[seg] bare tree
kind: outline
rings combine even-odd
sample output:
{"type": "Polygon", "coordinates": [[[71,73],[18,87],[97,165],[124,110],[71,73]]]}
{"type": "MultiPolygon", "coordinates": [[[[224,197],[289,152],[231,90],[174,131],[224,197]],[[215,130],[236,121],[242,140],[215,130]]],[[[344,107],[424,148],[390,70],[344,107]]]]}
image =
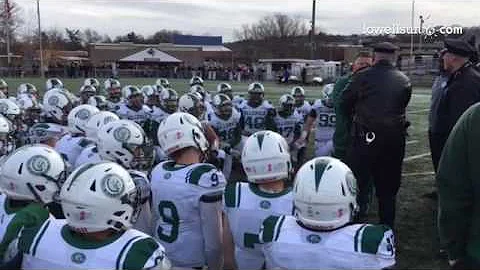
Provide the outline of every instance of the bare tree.
{"type": "Polygon", "coordinates": [[[96,30],[89,28],[83,30],[83,34],[82,37],[83,41],[87,44],[100,42],[102,39],[102,37],[96,30]]]}
{"type": "Polygon", "coordinates": [[[259,40],[275,38],[284,38],[296,36],[305,35],[308,33],[307,27],[305,22],[302,18],[298,17],[292,17],[285,14],[278,13],[264,17],[259,21],[251,25],[242,25],[240,30],[234,30],[234,37],[240,40],[259,40]]]}
{"type": "Polygon", "coordinates": [[[10,0],[0,0],[0,39],[1,43],[6,44],[7,40],[6,41],[7,37],[10,37],[10,44],[13,44],[17,37],[18,28],[19,29],[23,23],[22,15],[22,11],[19,5],[14,2],[10,0]]]}

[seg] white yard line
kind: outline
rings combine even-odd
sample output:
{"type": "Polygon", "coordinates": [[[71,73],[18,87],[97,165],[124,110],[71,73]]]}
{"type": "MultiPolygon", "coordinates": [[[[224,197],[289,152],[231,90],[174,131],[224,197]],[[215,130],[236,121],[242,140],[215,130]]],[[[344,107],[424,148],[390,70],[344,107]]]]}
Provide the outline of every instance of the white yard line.
{"type": "Polygon", "coordinates": [[[431,109],[419,109],[421,110],[407,111],[407,113],[412,113],[413,114],[417,113],[426,112],[430,110],[431,109]]]}
{"type": "Polygon", "coordinates": [[[418,143],[420,141],[418,140],[410,140],[412,141],[408,141],[407,140],[406,145],[418,143]]]}
{"type": "Polygon", "coordinates": [[[425,153],[413,156],[407,157],[403,159],[404,163],[406,161],[409,161],[425,157],[430,155],[430,152],[426,152],[428,153],[425,153]]]}
{"type": "Polygon", "coordinates": [[[412,176],[425,176],[432,175],[436,174],[432,171],[428,171],[426,172],[422,172],[406,173],[405,173],[401,175],[407,177],[412,176]]]}

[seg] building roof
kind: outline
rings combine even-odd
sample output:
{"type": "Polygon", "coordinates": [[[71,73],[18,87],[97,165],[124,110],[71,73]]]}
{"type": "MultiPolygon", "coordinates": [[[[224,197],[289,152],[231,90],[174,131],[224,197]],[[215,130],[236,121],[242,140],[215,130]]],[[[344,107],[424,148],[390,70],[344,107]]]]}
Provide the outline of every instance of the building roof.
{"type": "Polygon", "coordinates": [[[174,63],[178,63],[182,62],[182,61],[172,56],[157,49],[153,48],[148,48],[141,51],[127,56],[120,59],[119,61],[122,62],[149,62],[174,63]]]}

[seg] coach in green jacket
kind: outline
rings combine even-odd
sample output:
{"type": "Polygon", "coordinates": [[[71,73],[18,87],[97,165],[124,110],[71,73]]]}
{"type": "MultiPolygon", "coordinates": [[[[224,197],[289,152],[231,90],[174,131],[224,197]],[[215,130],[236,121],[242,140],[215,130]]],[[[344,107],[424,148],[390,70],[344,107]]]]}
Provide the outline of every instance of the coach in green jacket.
{"type": "Polygon", "coordinates": [[[371,66],[372,62],[372,55],[368,52],[360,52],[357,56],[352,66],[352,74],[346,75],[338,79],[335,84],[334,89],[332,94],[333,96],[334,107],[336,116],[336,122],[335,131],[333,136],[334,152],[333,156],[341,160],[346,164],[346,154],[347,148],[349,144],[350,138],[350,131],[351,119],[349,119],[349,116],[345,115],[341,109],[342,100],[341,99],[343,91],[350,82],[352,76],[358,71],[364,68],[371,66]]]}
{"type": "Polygon", "coordinates": [[[449,258],[450,265],[457,269],[480,269],[480,144],[480,103],[476,103],[467,110],[460,118],[450,134],[442,153],[437,174],[437,181],[439,197],[439,208],[438,221],[441,242],[446,247],[449,258]]]}

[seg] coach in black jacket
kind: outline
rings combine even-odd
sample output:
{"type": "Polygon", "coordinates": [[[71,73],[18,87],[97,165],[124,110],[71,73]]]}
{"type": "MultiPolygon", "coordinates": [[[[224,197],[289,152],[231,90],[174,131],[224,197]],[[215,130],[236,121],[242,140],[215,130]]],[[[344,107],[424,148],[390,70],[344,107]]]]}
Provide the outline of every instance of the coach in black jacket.
{"type": "MultiPolygon", "coordinates": [[[[390,43],[385,42],[374,45],[374,65],[354,75],[351,82],[346,88],[342,96],[343,101],[342,108],[345,114],[352,117],[352,142],[347,152],[347,160],[358,181],[359,193],[368,192],[368,180],[373,179],[379,206],[379,214],[380,222],[393,227],[395,216],[395,203],[396,195],[400,186],[402,162],[404,158],[406,127],[405,111],[411,96],[411,84],[409,78],[393,66],[395,59],[395,51],[399,48],[390,43]]],[[[366,205],[360,205],[360,214],[365,216],[367,209],[366,205]]]]}
{"type": "Polygon", "coordinates": [[[445,48],[443,52],[443,65],[447,76],[446,81],[437,87],[437,93],[433,93],[430,115],[429,131],[430,147],[434,169],[437,170],[438,165],[444,145],[452,129],[461,115],[473,104],[480,101],[480,73],[474,67],[469,60],[476,52],[475,48],[465,40],[461,39],[445,39],[445,48]]]}

